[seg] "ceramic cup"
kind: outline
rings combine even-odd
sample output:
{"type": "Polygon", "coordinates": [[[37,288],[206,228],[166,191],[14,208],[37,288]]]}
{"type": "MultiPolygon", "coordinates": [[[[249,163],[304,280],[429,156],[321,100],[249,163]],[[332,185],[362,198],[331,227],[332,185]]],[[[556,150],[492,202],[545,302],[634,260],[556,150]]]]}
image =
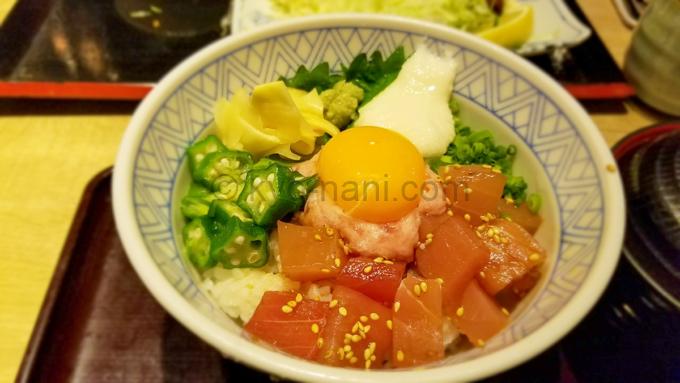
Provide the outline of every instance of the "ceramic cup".
{"type": "Polygon", "coordinates": [[[634,33],[625,61],[624,71],[629,82],[636,88],[638,96],[641,100],[654,108],[671,115],[680,116],[680,0],[654,0],[650,5],[641,18],[637,28],[634,33]]]}

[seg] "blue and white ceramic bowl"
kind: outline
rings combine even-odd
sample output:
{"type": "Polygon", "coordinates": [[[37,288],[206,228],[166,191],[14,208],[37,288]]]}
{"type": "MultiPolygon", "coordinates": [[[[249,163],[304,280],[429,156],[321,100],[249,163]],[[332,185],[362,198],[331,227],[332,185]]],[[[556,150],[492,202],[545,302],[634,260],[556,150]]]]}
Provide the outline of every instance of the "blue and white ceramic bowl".
{"type": "Polygon", "coordinates": [[[132,265],[153,295],[180,322],[227,357],[286,378],[307,381],[366,382],[433,382],[477,379],[505,370],[530,358],[555,343],[583,318],[602,293],[618,260],[624,228],[624,206],[622,189],[611,153],[588,115],[557,83],[517,55],[469,35],[445,27],[395,17],[359,15],[341,15],[309,18],[275,24],[211,44],[180,64],[163,79],[137,109],[126,132],[114,168],[113,189],[116,224],[132,265]],[[199,289],[194,273],[181,254],[181,218],[177,204],[188,185],[189,174],[184,154],[186,148],[207,130],[212,118],[212,105],[218,97],[230,95],[240,87],[248,88],[292,73],[300,64],[311,65],[327,60],[336,69],[359,53],[379,50],[386,54],[402,44],[409,52],[423,42],[441,54],[452,54],[460,64],[454,92],[462,107],[463,118],[471,126],[491,128],[501,142],[516,144],[519,154],[515,169],[544,197],[544,223],[536,236],[550,250],[542,281],[514,312],[510,326],[483,347],[453,355],[438,363],[414,370],[368,371],[327,367],[263,348],[242,337],[240,328],[199,289]]]}

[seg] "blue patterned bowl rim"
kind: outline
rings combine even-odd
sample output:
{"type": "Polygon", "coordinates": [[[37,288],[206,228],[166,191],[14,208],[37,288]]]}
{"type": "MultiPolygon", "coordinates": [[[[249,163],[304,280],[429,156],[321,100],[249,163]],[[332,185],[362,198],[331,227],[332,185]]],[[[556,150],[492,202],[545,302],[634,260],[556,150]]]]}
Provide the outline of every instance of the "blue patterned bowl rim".
{"type": "Polygon", "coordinates": [[[163,78],[137,109],[124,136],[115,164],[113,179],[113,202],[116,225],[131,264],[154,297],[182,324],[228,357],[279,376],[306,381],[376,382],[385,380],[431,382],[476,380],[510,368],[536,355],[556,342],[576,325],[594,305],[606,286],[618,261],[624,230],[624,202],[622,186],[617,172],[607,171],[607,167],[617,164],[595,125],[580,105],[553,80],[529,63],[509,51],[470,35],[435,24],[393,16],[361,15],[344,14],[316,16],[274,23],[258,30],[227,38],[211,44],[185,60],[163,78]],[[197,72],[229,53],[266,39],[297,32],[326,28],[363,28],[417,34],[462,47],[504,66],[533,86],[548,99],[552,101],[572,124],[587,150],[599,184],[599,196],[602,200],[602,223],[595,257],[584,279],[557,313],[536,329],[510,345],[483,355],[451,365],[442,365],[422,370],[365,371],[330,367],[297,359],[259,346],[237,334],[226,330],[223,326],[202,313],[179,292],[162,272],[152,255],[141,228],[134,199],[135,166],[141,145],[154,117],[178,88],[185,85],[197,72]]]}

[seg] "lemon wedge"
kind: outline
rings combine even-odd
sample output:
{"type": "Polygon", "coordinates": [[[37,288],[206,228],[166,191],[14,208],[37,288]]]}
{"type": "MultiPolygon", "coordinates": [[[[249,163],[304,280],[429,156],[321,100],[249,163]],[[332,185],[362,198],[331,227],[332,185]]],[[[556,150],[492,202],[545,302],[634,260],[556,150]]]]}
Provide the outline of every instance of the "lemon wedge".
{"type": "Polygon", "coordinates": [[[506,1],[503,11],[495,27],[477,33],[477,35],[495,43],[508,48],[517,48],[526,42],[531,36],[533,29],[533,9],[530,5],[520,4],[515,1],[506,1]]]}

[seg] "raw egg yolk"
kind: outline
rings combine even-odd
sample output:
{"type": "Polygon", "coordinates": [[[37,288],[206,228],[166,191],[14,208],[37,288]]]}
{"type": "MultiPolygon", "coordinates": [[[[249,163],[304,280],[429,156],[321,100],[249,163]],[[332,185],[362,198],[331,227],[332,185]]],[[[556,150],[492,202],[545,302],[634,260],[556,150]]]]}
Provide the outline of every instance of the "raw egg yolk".
{"type": "Polygon", "coordinates": [[[318,172],[325,197],[336,203],[350,216],[373,223],[385,223],[399,220],[418,206],[425,177],[425,162],[416,147],[402,135],[388,129],[364,126],[347,129],[334,137],[321,149],[318,164],[318,172]]]}

